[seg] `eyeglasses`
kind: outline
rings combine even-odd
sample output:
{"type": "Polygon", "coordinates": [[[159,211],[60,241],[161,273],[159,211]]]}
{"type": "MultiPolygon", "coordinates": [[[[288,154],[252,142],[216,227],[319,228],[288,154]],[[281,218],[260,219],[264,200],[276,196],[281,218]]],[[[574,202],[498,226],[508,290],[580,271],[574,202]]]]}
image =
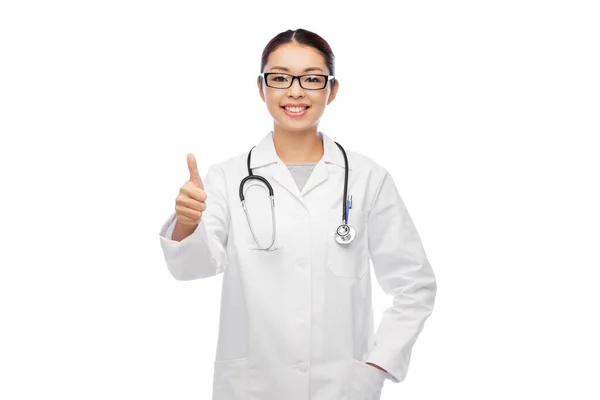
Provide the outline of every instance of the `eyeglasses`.
{"type": "Polygon", "coordinates": [[[296,76],[283,73],[260,73],[259,76],[263,77],[268,87],[280,89],[286,89],[292,86],[294,79],[298,78],[301,88],[309,90],[317,90],[324,89],[327,85],[328,81],[336,78],[332,75],[311,74],[296,76]]]}

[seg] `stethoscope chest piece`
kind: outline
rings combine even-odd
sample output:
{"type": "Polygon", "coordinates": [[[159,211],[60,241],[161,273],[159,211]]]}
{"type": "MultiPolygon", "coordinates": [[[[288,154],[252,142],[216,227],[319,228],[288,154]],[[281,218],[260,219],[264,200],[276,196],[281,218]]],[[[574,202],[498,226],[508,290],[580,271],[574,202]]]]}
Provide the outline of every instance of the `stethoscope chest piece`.
{"type": "Polygon", "coordinates": [[[353,241],[356,235],[355,229],[349,225],[345,224],[342,224],[337,228],[335,237],[336,241],[340,244],[348,244],[353,241]]]}

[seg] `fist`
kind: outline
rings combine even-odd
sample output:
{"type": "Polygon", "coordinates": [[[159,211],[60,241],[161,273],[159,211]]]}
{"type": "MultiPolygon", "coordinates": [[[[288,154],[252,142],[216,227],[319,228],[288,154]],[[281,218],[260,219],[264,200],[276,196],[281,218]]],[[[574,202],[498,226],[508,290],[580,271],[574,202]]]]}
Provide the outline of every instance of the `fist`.
{"type": "Polygon", "coordinates": [[[175,205],[177,223],[192,228],[198,225],[200,221],[203,212],[206,208],[206,202],[207,194],[205,193],[203,184],[197,168],[196,158],[191,154],[187,154],[187,161],[190,177],[188,181],[180,188],[179,194],[176,199],[176,207],[175,205]]]}

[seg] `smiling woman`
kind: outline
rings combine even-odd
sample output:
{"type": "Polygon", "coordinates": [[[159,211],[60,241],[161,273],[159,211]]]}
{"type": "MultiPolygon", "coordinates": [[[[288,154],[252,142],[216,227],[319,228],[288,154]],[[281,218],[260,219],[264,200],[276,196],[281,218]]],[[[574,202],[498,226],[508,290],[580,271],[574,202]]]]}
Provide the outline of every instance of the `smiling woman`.
{"type": "Polygon", "coordinates": [[[219,336],[214,369],[214,400],[260,399],[265,400],[379,400],[385,380],[399,382],[405,379],[413,345],[433,307],[436,285],[434,275],[411,219],[387,170],[365,155],[345,148],[317,129],[328,104],[335,99],[340,83],[335,77],[333,52],[327,43],[315,33],[299,29],[282,32],[269,42],[262,55],[261,69],[257,81],[260,96],[273,120],[273,129],[251,150],[210,167],[204,180],[200,177],[194,155],[188,155],[189,181],[184,184],[176,201],[176,212],[164,224],[159,235],[170,273],[178,280],[199,279],[223,273],[219,336]],[[384,314],[375,336],[371,292],[370,260],[382,290],[394,299],[384,314]]]}
{"type": "MultiPolygon", "coordinates": [[[[335,99],[339,86],[339,81],[335,79],[334,54],[327,42],[317,34],[301,29],[295,31],[289,30],[281,33],[272,39],[264,49],[261,60],[261,72],[257,81],[260,95],[273,119],[275,136],[282,141],[293,138],[309,137],[308,133],[316,130],[328,104],[335,99]]],[[[318,146],[318,141],[312,143],[318,146]]],[[[317,137],[314,133],[310,137],[317,137]]]]}

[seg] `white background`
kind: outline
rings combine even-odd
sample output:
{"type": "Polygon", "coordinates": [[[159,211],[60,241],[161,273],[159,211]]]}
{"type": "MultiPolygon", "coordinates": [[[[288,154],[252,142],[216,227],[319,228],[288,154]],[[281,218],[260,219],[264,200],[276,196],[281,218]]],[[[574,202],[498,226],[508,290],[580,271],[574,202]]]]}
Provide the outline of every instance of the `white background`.
{"type": "MultiPolygon", "coordinates": [[[[349,149],[362,152],[390,170],[416,225],[439,283],[436,307],[415,345],[407,379],[398,385],[386,380],[381,399],[598,399],[599,356],[599,207],[600,15],[594,1],[438,1],[391,3],[305,2],[91,1],[13,1],[0,4],[0,169],[2,189],[0,213],[0,399],[209,399],[211,392],[222,276],[188,282],[175,281],[167,272],[157,231],[173,210],[178,189],[188,178],[186,153],[194,152],[203,178],[209,165],[249,150],[272,128],[272,120],[255,87],[263,48],[274,35],[288,29],[304,28],[321,34],[334,49],[340,91],[321,121],[320,129],[349,149]]],[[[377,326],[384,308],[391,304],[373,279],[377,326]]]]}

